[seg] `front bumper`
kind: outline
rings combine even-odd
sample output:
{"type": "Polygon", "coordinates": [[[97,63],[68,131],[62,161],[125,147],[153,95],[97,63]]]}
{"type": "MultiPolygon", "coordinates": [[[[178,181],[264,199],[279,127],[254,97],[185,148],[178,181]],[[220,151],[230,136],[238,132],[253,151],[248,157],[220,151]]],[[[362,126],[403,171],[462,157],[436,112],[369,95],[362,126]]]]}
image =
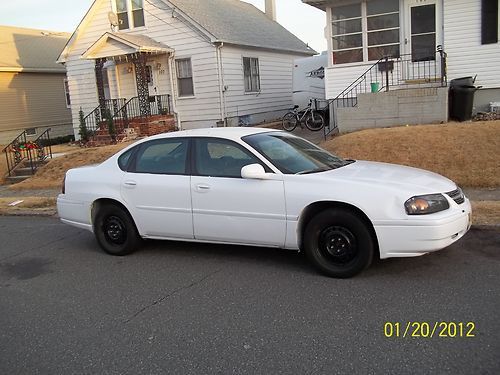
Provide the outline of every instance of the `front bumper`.
{"type": "Polygon", "coordinates": [[[427,217],[419,218],[410,221],[389,225],[375,225],[375,229],[378,239],[381,259],[395,257],[409,257],[422,255],[445,248],[460,239],[470,229],[471,221],[471,208],[469,200],[467,198],[462,205],[454,207],[448,215],[438,219],[434,219],[432,213],[427,217]]]}

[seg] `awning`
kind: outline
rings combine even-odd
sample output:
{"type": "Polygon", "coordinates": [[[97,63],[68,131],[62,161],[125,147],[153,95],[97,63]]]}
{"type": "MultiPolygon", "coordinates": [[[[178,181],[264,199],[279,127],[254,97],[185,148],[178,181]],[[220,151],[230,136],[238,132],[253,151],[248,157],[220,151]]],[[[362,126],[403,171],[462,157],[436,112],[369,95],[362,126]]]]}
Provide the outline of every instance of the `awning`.
{"type": "Polygon", "coordinates": [[[117,58],[132,54],[139,53],[161,54],[170,53],[174,51],[173,49],[162,43],[158,42],[147,36],[137,34],[117,33],[106,32],[90,47],[82,54],[82,58],[87,59],[110,58],[117,58]]]}

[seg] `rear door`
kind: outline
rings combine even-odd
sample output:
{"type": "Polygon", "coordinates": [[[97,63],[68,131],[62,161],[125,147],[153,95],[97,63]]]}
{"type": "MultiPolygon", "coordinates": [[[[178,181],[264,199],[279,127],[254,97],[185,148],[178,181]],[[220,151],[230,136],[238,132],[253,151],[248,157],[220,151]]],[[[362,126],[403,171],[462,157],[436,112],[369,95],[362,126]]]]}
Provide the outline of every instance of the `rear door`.
{"type": "Polygon", "coordinates": [[[191,182],[194,234],[196,239],[203,240],[265,245],[274,246],[283,246],[285,241],[286,223],[284,191],[284,184],[282,180],[257,180],[241,178],[241,168],[246,165],[257,163],[264,165],[260,160],[242,146],[232,141],[216,138],[194,138],[193,143],[193,170],[191,182]]]}
{"type": "Polygon", "coordinates": [[[191,205],[190,178],[188,171],[187,159],[189,142],[189,138],[164,138],[143,143],[139,148],[121,182],[121,195],[130,208],[142,235],[154,237],[173,237],[189,239],[193,238],[193,231],[191,205]]]}

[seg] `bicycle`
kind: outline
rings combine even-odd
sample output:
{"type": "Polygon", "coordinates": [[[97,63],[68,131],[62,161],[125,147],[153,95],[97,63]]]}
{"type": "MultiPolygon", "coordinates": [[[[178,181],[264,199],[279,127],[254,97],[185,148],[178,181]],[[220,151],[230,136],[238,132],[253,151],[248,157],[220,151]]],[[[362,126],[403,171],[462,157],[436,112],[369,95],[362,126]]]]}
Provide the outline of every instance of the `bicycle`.
{"type": "Polygon", "coordinates": [[[299,123],[302,128],[302,123],[305,123],[306,128],[312,131],[318,131],[322,129],[325,125],[325,119],[323,115],[318,110],[312,109],[312,99],[310,99],[307,107],[303,110],[298,110],[299,106],[295,105],[291,111],[285,114],[282,118],[282,125],[283,129],[290,132],[294,130],[299,123]]]}

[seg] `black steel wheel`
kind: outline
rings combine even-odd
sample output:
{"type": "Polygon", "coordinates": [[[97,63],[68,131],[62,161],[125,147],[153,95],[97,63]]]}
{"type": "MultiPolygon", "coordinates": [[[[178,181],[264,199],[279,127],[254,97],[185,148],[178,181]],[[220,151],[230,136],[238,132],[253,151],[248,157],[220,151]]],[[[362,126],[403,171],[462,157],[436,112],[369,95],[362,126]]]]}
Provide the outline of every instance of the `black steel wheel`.
{"type": "Polygon", "coordinates": [[[306,116],[305,123],[306,127],[311,131],[318,131],[322,129],[325,125],[325,121],[324,117],[320,112],[316,111],[312,111],[306,116]]]}
{"type": "Polygon", "coordinates": [[[290,132],[294,130],[296,128],[297,124],[298,123],[296,114],[293,112],[288,112],[283,116],[282,121],[282,125],[283,129],[290,132]]]}
{"type": "Polygon", "coordinates": [[[341,208],[335,209],[333,208],[322,212],[313,217],[306,227],[304,239],[304,247],[306,255],[311,263],[321,272],[331,277],[344,278],[352,277],[367,268],[372,262],[375,247],[371,232],[367,223],[359,217],[357,213],[347,209],[341,208]]]}
{"type": "Polygon", "coordinates": [[[129,254],[136,250],[140,243],[140,237],[133,221],[129,214],[120,207],[108,204],[101,207],[97,213],[94,222],[94,231],[97,241],[103,250],[108,254],[121,256],[129,254]]]}

